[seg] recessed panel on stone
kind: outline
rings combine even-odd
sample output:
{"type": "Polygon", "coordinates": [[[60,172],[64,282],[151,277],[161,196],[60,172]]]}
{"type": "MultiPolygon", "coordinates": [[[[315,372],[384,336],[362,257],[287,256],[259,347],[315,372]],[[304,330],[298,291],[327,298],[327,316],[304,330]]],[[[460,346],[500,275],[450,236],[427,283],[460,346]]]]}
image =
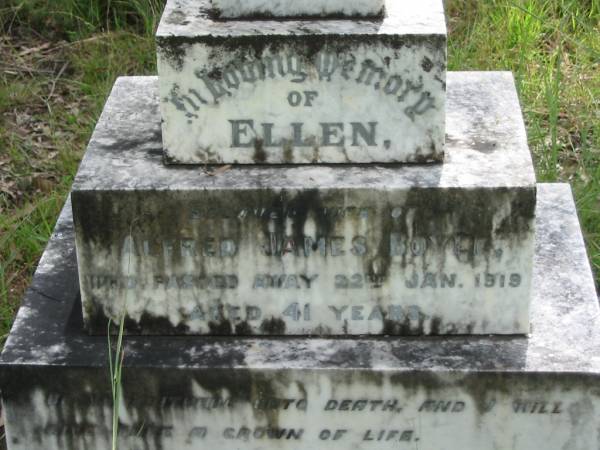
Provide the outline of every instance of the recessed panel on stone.
{"type": "Polygon", "coordinates": [[[446,30],[442,0],[388,1],[386,17],[378,20],[215,21],[201,8],[208,0],[170,0],[167,5],[157,33],[159,85],[165,162],[176,164],[256,164],[440,162],[444,153],[446,67],[446,30]]]}
{"type": "MultiPolygon", "coordinates": [[[[532,332],[528,337],[460,336],[448,338],[357,339],[168,337],[126,337],[119,433],[119,449],[182,450],[210,448],[315,450],[321,448],[453,450],[535,450],[596,449],[600,438],[600,317],[596,292],[570,189],[567,185],[539,185],[536,250],[533,275],[532,332]]],[[[70,208],[66,208],[40,264],[0,359],[0,384],[9,450],[54,450],[109,449],[111,441],[112,398],[109,378],[106,337],[87,336],[82,330],[73,233],[70,208]]]]}
{"type": "Polygon", "coordinates": [[[162,165],[156,78],[131,78],[118,80],[97,127],[72,189],[84,317],[88,330],[104,334],[108,318],[117,321],[124,313],[130,333],[324,335],[391,334],[503,334],[528,333],[536,190],[533,169],[513,80],[509,73],[456,73],[449,76],[448,155],[445,165],[232,167],[213,169],[162,165]]]}
{"type": "Polygon", "coordinates": [[[376,18],[384,15],[385,0],[252,0],[211,0],[211,11],[216,18],[227,19],[238,19],[243,18],[251,20],[270,18],[319,18],[324,17],[347,18],[376,18]]]}

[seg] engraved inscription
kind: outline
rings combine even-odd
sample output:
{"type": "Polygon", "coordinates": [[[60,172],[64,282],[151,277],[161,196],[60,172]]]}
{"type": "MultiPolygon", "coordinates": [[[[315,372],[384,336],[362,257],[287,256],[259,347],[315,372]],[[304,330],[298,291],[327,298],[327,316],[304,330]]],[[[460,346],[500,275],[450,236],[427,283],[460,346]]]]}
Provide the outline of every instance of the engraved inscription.
{"type": "MultiPolygon", "coordinates": [[[[174,223],[154,227],[151,221],[125,227],[113,244],[104,248],[100,254],[107,262],[81,274],[82,288],[96,303],[106,304],[105,315],[117,317],[120,312],[106,298],[125,298],[132,315],[153,308],[165,315],[164,305],[169,305],[170,323],[185,325],[191,334],[307,334],[330,335],[353,334],[384,334],[393,335],[485,333],[493,325],[492,316],[506,309],[507,302],[517,302],[514,325],[523,321],[530,276],[520,249],[529,245],[529,228],[514,231],[509,228],[525,222],[513,218],[476,219],[482,226],[473,226],[458,205],[448,212],[420,218],[424,211],[398,198],[378,206],[362,199],[332,200],[309,191],[291,195],[284,191],[275,195],[259,193],[260,201],[231,198],[227,201],[193,200],[171,208],[174,223]],[[501,234],[493,231],[494,223],[502,224],[501,234]],[[489,305],[472,315],[477,305],[489,305]]],[[[131,319],[143,323],[139,315],[131,319]]]]}
{"type": "Polygon", "coordinates": [[[281,134],[292,136],[292,138],[275,140],[273,138],[274,123],[265,123],[257,124],[251,119],[243,119],[239,120],[229,120],[231,127],[231,148],[254,148],[258,140],[265,147],[279,147],[288,144],[294,147],[312,147],[317,143],[326,146],[336,146],[343,147],[348,145],[352,147],[365,146],[374,147],[378,145],[377,138],[377,127],[378,123],[373,121],[368,123],[352,122],[348,124],[334,122],[330,123],[319,123],[321,135],[305,137],[303,133],[304,123],[292,123],[286,126],[277,126],[288,129],[281,134]],[[346,134],[351,135],[351,139],[346,140],[346,134]]]}
{"type": "MultiPolygon", "coordinates": [[[[309,82],[320,87],[316,89],[291,89],[278,101],[292,109],[312,108],[330,87],[332,82],[346,82],[349,90],[365,89],[396,102],[399,106],[399,111],[412,121],[429,110],[438,108],[435,97],[425,86],[422,75],[394,72],[389,63],[393,57],[393,52],[388,56],[375,59],[363,56],[360,60],[352,50],[346,52],[323,50],[309,58],[289,51],[261,56],[241,56],[221,66],[209,67],[198,67],[193,70],[195,85],[184,90],[179,83],[174,83],[164,101],[170,103],[190,121],[198,118],[201,111],[216,107],[239,92],[259,83],[277,80],[286,81],[294,85],[301,85],[309,82]]],[[[322,146],[329,147],[391,147],[391,140],[378,134],[378,120],[371,119],[359,122],[320,122],[309,127],[304,122],[278,123],[251,118],[229,117],[230,148],[270,147],[289,148],[322,146]],[[311,128],[309,134],[304,130],[311,128]]],[[[433,65],[431,58],[425,58],[429,63],[423,71],[428,73],[433,65]]]]}
{"type": "MultiPolygon", "coordinates": [[[[206,100],[207,96],[214,105],[225,97],[230,97],[245,84],[252,84],[271,79],[283,78],[297,84],[305,83],[314,70],[319,81],[331,82],[334,77],[353,82],[356,86],[368,87],[376,91],[380,91],[401,103],[405,101],[409,92],[421,92],[424,86],[422,76],[412,79],[400,74],[390,73],[386,65],[377,63],[370,58],[359,62],[354,54],[332,53],[323,50],[310,59],[294,53],[268,55],[258,58],[247,58],[235,60],[221,68],[206,69],[202,68],[195,69],[194,74],[202,83],[202,89],[210,95],[193,94],[196,100],[189,98],[191,107],[198,108],[203,104],[210,103],[206,100]]],[[[303,95],[293,101],[299,106],[303,95]]],[[[180,98],[176,90],[171,92],[176,98],[180,98]]],[[[173,101],[171,96],[167,101],[173,101]]]]}
{"type": "MultiPolygon", "coordinates": [[[[173,448],[183,445],[234,445],[240,448],[258,445],[273,449],[283,441],[293,442],[298,449],[312,448],[320,442],[335,441],[337,445],[352,446],[358,449],[375,448],[414,448],[407,445],[430,446],[438,442],[435,433],[422,431],[431,423],[441,423],[454,427],[464,424],[487,424],[481,430],[489,430],[490,424],[513,423],[525,420],[525,416],[535,416],[536,427],[550,426],[554,430],[561,426],[562,420],[554,420],[567,413],[571,414],[579,401],[568,394],[524,397],[508,394],[486,398],[472,397],[458,391],[453,396],[435,389],[425,396],[406,386],[398,385],[398,392],[405,390],[405,394],[394,397],[372,395],[324,396],[318,394],[302,397],[277,397],[258,390],[256,398],[243,398],[215,395],[211,397],[167,396],[123,399],[123,407],[137,418],[123,420],[119,427],[119,439],[131,449],[144,448],[145,443],[152,442],[173,448]],[[144,410],[160,412],[161,421],[145,418],[144,410]],[[339,423],[348,423],[347,427],[340,427],[339,423]]],[[[39,443],[47,439],[84,439],[88,442],[111,434],[111,426],[100,421],[92,422],[82,418],[73,423],[71,416],[59,413],[72,407],[73,397],[52,393],[44,394],[41,406],[53,412],[43,424],[33,424],[28,433],[39,443]]],[[[109,395],[83,394],[77,398],[78,404],[87,410],[110,408],[113,401],[109,395]]],[[[478,432],[476,427],[463,430],[474,434],[478,432]]],[[[370,389],[365,385],[365,393],[370,389]]]]}

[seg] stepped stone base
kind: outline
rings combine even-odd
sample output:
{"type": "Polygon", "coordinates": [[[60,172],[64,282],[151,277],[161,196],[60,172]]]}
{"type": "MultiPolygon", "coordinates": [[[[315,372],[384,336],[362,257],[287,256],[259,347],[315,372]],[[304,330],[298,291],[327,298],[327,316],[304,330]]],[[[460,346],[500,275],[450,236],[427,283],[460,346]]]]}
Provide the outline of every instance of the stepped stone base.
{"type": "MultiPolygon", "coordinates": [[[[247,448],[311,450],[317,448],[456,450],[588,450],[598,448],[600,436],[600,315],[593,281],[571,194],[567,185],[539,185],[537,232],[533,281],[532,332],[528,337],[500,337],[309,339],[303,338],[133,337],[126,339],[119,449],[247,448]]],[[[0,359],[2,394],[9,450],[109,450],[111,407],[106,337],[91,337],[83,333],[72,218],[67,204],[44,255],[0,359]]]]}
{"type": "Polygon", "coordinates": [[[240,166],[216,168],[165,166],[162,162],[156,78],[125,78],[118,81],[102,115],[73,186],[73,203],[84,319],[92,333],[105,333],[108,319],[117,320],[126,311],[128,332],[146,334],[294,335],[427,334],[528,334],[534,232],[535,178],[514,82],[510,73],[475,73],[450,73],[448,79],[448,156],[444,165],[290,166],[240,166]]]}

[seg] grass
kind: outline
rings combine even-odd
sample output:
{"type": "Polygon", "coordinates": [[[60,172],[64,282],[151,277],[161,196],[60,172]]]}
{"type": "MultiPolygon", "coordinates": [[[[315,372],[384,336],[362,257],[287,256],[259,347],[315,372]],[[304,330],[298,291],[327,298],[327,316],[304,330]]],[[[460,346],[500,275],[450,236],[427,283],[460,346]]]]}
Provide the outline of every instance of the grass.
{"type": "MultiPolygon", "coordinates": [[[[155,73],[155,50],[152,37],[162,6],[161,0],[5,0],[0,6],[0,181],[0,336],[6,335],[22,296],[68,192],[81,156],[115,78],[120,75],[142,75],[155,73]]],[[[599,34],[600,0],[448,0],[449,70],[511,70],[515,73],[539,181],[567,181],[573,185],[591,259],[596,270],[600,274],[600,39],[599,34]]]]}
{"type": "Polygon", "coordinates": [[[114,343],[111,335],[111,331],[113,324],[109,321],[107,329],[107,340],[109,366],[112,397],[112,423],[111,450],[117,450],[118,446],[118,436],[120,421],[120,407],[122,396],[122,372],[125,353],[123,343],[125,321],[121,319],[118,329],[118,334],[114,343]]]}
{"type": "Polygon", "coordinates": [[[154,45],[152,35],[161,7],[160,2],[109,2],[113,7],[102,6],[101,2],[56,0],[51,2],[33,0],[29,1],[10,1],[0,6],[0,97],[0,336],[6,336],[21,298],[50,234],[68,192],[84,149],[116,77],[120,75],[139,75],[155,73],[154,45]]]}
{"type": "Polygon", "coordinates": [[[596,273],[600,273],[600,36],[599,30],[600,1],[596,0],[495,0],[477,1],[448,1],[450,37],[449,42],[449,70],[510,70],[514,72],[527,126],[530,147],[534,157],[538,180],[547,182],[562,181],[570,182],[573,187],[590,257],[596,273]]]}
{"type": "MultiPolygon", "coordinates": [[[[0,336],[5,339],[29,279],[52,231],[56,219],[68,193],[84,148],[116,77],[120,75],[154,74],[155,70],[154,44],[152,37],[162,7],[159,1],[81,1],[53,0],[49,6],[46,1],[33,0],[10,3],[0,10],[0,27],[3,31],[0,41],[0,336]]],[[[109,334],[108,341],[110,377],[113,398],[112,445],[116,450],[121,392],[121,375],[124,355],[122,323],[114,350],[109,334]]]]}

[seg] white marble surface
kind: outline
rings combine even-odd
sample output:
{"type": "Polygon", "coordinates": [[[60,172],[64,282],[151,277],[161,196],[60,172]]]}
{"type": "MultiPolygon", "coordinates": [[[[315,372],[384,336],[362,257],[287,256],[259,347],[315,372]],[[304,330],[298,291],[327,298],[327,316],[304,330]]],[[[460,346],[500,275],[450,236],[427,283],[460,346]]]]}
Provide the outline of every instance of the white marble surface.
{"type": "Polygon", "coordinates": [[[211,0],[212,6],[218,16],[225,19],[251,17],[299,17],[304,16],[317,17],[321,16],[352,17],[379,16],[383,13],[385,1],[380,0],[257,0],[211,0]]]}
{"type": "Polygon", "coordinates": [[[269,163],[429,162],[443,159],[445,123],[446,37],[441,0],[390,5],[388,17],[379,23],[342,20],[277,22],[271,21],[227,23],[189,18],[190,4],[171,0],[167,6],[157,35],[159,72],[164,149],[167,162],[184,164],[269,163]],[[420,29],[406,24],[402,8],[419,10],[406,14],[413,17],[424,16],[420,29]]]}

